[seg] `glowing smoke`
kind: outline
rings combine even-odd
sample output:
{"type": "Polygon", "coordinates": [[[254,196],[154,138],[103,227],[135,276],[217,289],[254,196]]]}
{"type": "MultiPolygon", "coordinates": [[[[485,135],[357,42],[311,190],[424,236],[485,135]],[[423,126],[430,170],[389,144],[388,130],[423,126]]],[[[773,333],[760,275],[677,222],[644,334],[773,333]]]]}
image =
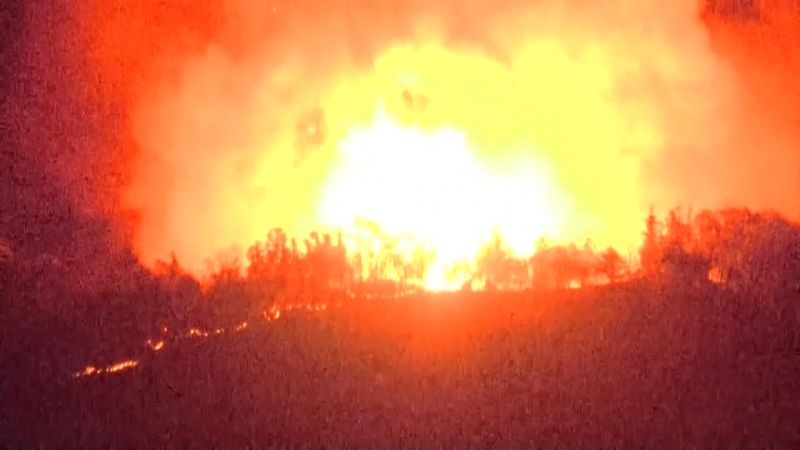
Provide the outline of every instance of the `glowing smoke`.
{"type": "Polygon", "coordinates": [[[641,219],[650,205],[666,208],[681,204],[702,207],[737,205],[778,209],[796,218],[800,211],[800,125],[790,104],[794,90],[775,101],[753,94],[757,90],[724,48],[713,44],[696,1],[654,2],[524,1],[422,2],[254,2],[230,0],[203,11],[149,2],[116,15],[103,13],[97,48],[101,61],[127,61],[126,72],[114,74],[126,90],[137,157],[131,163],[131,183],[125,194],[126,205],[140,213],[133,244],[146,264],[175,252],[179,260],[201,272],[206,260],[233,246],[246,247],[277,225],[299,235],[323,225],[319,206],[334,167],[342,166],[339,143],[374,121],[379,105],[396,120],[436,133],[449,128],[462,132],[477,157],[499,173],[524,161],[545,164],[566,210],[559,238],[610,244],[629,250],[639,242],[641,219]],[[781,113],[764,116],[773,104],[784,105],[781,113]]]}

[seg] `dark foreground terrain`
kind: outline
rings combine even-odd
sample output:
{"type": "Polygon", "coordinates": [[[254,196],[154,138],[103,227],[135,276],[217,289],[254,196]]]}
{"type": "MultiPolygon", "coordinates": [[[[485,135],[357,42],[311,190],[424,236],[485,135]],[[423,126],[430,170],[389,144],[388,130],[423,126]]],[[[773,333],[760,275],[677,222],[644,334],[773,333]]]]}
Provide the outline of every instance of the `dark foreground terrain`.
{"type": "Polygon", "coordinates": [[[252,323],[244,332],[175,343],[126,372],[74,380],[43,362],[41,371],[6,369],[2,410],[3,442],[16,447],[260,447],[270,445],[313,447],[466,446],[675,447],[796,447],[800,442],[800,300],[796,291],[737,293],[712,284],[690,287],[642,281],[626,285],[545,294],[432,294],[398,300],[351,302],[319,314],[284,314],[279,321],[252,323]]]}

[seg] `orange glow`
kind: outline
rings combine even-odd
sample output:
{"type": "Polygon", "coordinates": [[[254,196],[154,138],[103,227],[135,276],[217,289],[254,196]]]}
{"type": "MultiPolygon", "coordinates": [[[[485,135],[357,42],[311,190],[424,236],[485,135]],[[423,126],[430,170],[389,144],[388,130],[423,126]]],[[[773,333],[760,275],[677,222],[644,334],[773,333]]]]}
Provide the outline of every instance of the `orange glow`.
{"type": "Polygon", "coordinates": [[[281,310],[274,305],[268,309],[263,312],[263,318],[269,322],[277,320],[281,317],[281,310]]]}
{"type": "MultiPolygon", "coordinates": [[[[135,359],[128,359],[107,366],[99,368],[93,365],[87,365],[83,370],[72,373],[72,378],[77,379],[107,374],[116,374],[133,368],[139,366],[139,360],[135,359]]],[[[311,313],[317,313],[328,310],[328,305],[323,303],[321,304],[299,303],[297,304],[286,304],[281,306],[273,305],[267,310],[263,311],[263,317],[268,323],[278,320],[282,315],[282,309],[289,312],[293,311],[311,313]]],[[[199,328],[191,327],[183,337],[179,336],[176,339],[195,338],[200,338],[204,339],[213,336],[220,336],[227,331],[223,328],[216,328],[212,334],[199,328]]],[[[166,346],[166,341],[161,339],[149,339],[145,341],[145,346],[155,352],[161,351],[166,346]]],[[[239,323],[232,328],[228,332],[234,332],[238,333],[246,331],[249,326],[247,320],[239,323]]],[[[339,302],[333,306],[339,307],[342,306],[339,302]]]]}
{"type": "Polygon", "coordinates": [[[123,372],[138,366],[139,362],[136,360],[125,360],[110,365],[103,368],[99,368],[89,365],[82,370],[73,374],[73,378],[80,378],[105,374],[113,374],[123,372]]]}
{"type": "Polygon", "coordinates": [[[209,333],[200,329],[196,328],[190,328],[187,334],[191,337],[208,337],[209,333]]]}
{"type": "Polygon", "coordinates": [[[128,361],[123,361],[115,364],[105,369],[107,373],[114,373],[124,371],[135,367],[138,365],[138,361],[134,360],[126,360],[128,361]]]}
{"type": "Polygon", "coordinates": [[[382,233],[390,235],[411,235],[412,242],[400,249],[405,260],[409,263],[419,245],[431,251],[435,258],[424,278],[424,286],[429,289],[458,289],[465,280],[447,276],[449,271],[457,262],[473,262],[483,246],[498,232],[518,256],[532,253],[536,240],[542,236],[557,236],[563,222],[566,196],[556,190],[544,168],[512,162],[496,170],[480,162],[461,131],[444,128],[428,132],[418,127],[405,127],[390,119],[379,115],[369,127],[354,130],[340,145],[340,158],[333,170],[321,202],[321,218],[326,227],[345,230],[347,249],[358,252],[369,252],[357,238],[360,232],[359,223],[366,222],[378,224],[382,233]]]}
{"type": "Polygon", "coordinates": [[[147,342],[146,340],[146,345],[154,351],[159,351],[163,349],[166,343],[162,340],[148,340],[147,342]]]}
{"type": "Polygon", "coordinates": [[[241,256],[275,226],[302,240],[312,231],[342,231],[349,251],[364,253],[382,248],[381,236],[403,237],[399,252],[407,261],[422,253],[433,255],[420,283],[429,289],[454,289],[469,278],[480,249],[498,235],[517,256],[531,256],[540,236],[553,243],[593,241],[598,248],[613,246],[623,255],[635,250],[641,240],[642,219],[651,205],[664,209],[680,205],[715,208],[741,202],[745,207],[774,208],[798,218],[800,197],[784,188],[797,185],[800,135],[790,93],[797,92],[791,70],[776,77],[782,90],[752,89],[760,77],[739,77],[757,48],[729,63],[713,44],[696,0],[665,2],[612,1],[600,8],[590,2],[526,1],[425,2],[399,1],[363,8],[316,2],[253,2],[234,0],[195,7],[182,0],[144,0],[135,7],[112,7],[98,1],[93,53],[103,76],[124,92],[129,138],[138,153],[127,162],[129,178],[121,203],[136,216],[131,239],[138,257],[149,268],[174,254],[184,268],[202,278],[221,257],[241,256]],[[374,225],[381,237],[363,228],[374,225]]]}
{"type": "Polygon", "coordinates": [[[75,373],[75,377],[90,376],[95,374],[99,371],[96,367],[89,365],[83,371],[75,373]]]}
{"type": "Polygon", "coordinates": [[[718,267],[713,267],[709,270],[708,275],[708,280],[715,284],[720,284],[725,282],[722,272],[718,267]]]}
{"type": "MultiPolygon", "coordinates": [[[[234,244],[241,249],[260,239],[272,226],[284,226],[291,236],[301,237],[314,230],[343,230],[350,251],[369,251],[359,244],[359,223],[372,222],[385,234],[410,236],[403,257],[410,258],[419,247],[431,252],[434,258],[422,282],[428,289],[454,289],[470,277],[468,272],[452,273],[456,263],[473,264],[480,249],[498,234],[517,256],[532,255],[537,240],[544,236],[555,242],[593,240],[600,245],[613,245],[630,250],[638,243],[640,222],[645,210],[639,188],[638,155],[623,153],[627,146],[650,148],[660,145],[661,136],[656,123],[630,116],[608,98],[614,73],[614,51],[589,48],[578,57],[571,56],[567,48],[554,42],[533,40],[516,48],[512,68],[480,54],[453,50],[437,43],[389,48],[376,59],[374,70],[334,82],[323,98],[328,140],[298,164],[289,135],[264,136],[251,143],[265,149],[242,182],[259,192],[285,191],[292,195],[255,204],[235,193],[235,183],[212,193],[200,185],[177,187],[183,194],[166,214],[176,218],[194,214],[194,197],[211,195],[208,207],[224,219],[213,230],[193,227],[191,231],[172,219],[166,224],[143,225],[140,243],[141,255],[148,259],[167,256],[153,250],[171,248],[190,270],[203,275],[206,260],[234,244]],[[399,93],[411,91],[428,101],[421,110],[410,109],[399,93]],[[165,246],[147,238],[147,230],[173,236],[165,246]],[[562,125],[567,116],[579,133],[562,125]],[[598,185],[595,173],[604,173],[604,181],[598,185]]],[[[205,145],[198,141],[192,149],[205,145]]]]}

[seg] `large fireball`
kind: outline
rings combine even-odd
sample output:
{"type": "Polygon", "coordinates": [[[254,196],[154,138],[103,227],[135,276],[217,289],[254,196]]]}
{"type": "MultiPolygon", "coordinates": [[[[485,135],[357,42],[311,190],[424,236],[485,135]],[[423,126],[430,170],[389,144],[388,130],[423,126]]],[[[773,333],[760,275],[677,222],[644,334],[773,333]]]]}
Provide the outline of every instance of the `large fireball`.
{"type": "MultiPolygon", "coordinates": [[[[432,251],[435,258],[425,280],[425,287],[439,289],[455,287],[465,280],[446,276],[448,269],[458,264],[474,261],[482,246],[498,233],[518,255],[531,254],[537,238],[557,235],[566,213],[568,198],[559,192],[546,171],[528,161],[510,161],[503,167],[492,168],[491,162],[483,162],[476,155],[463,132],[446,128],[426,131],[416,127],[406,127],[380,114],[369,127],[354,130],[340,145],[339,159],[334,165],[329,182],[324,191],[320,208],[321,223],[345,231],[347,236],[358,235],[360,222],[377,224],[383,233],[390,235],[411,235],[411,247],[419,246],[432,251]]],[[[355,243],[347,246],[357,250],[359,246],[355,243]]]]}
{"type": "Polygon", "coordinates": [[[800,198],[779,187],[800,184],[799,174],[786,168],[799,161],[800,135],[791,117],[756,121],[767,107],[712,44],[697,1],[685,0],[663,4],[615,0],[599,9],[591,2],[446,2],[435,5],[410,0],[367,8],[365,3],[276,2],[259,6],[234,0],[213,8],[183,8],[181,3],[143,2],[141,8],[116,12],[97,7],[101,18],[95,49],[102,72],[124,87],[134,156],[130,160],[130,180],[123,199],[124,207],[136,212],[133,240],[139,258],[148,265],[173,255],[192,272],[202,276],[225,251],[239,256],[276,226],[301,239],[313,231],[341,231],[352,252],[364,251],[364,223],[388,236],[404,236],[408,255],[421,248],[434,256],[424,282],[427,287],[454,287],[466,276],[452,276],[453,267],[473,264],[482,247],[498,235],[518,257],[533,254],[538,240],[581,243],[590,238],[598,247],[611,245],[627,255],[639,244],[643,218],[650,207],[724,207],[739,199],[752,208],[776,208],[790,215],[800,214],[800,198]],[[755,169],[769,170],[776,176],[759,179],[759,189],[749,189],[755,169]]]}

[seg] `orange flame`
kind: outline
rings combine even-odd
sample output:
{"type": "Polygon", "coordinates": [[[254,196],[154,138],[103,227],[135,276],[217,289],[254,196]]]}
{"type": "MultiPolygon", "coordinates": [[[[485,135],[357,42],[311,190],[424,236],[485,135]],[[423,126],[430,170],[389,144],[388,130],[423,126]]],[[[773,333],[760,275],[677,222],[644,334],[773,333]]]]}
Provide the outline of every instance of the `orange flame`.
{"type": "Polygon", "coordinates": [[[86,366],[83,370],[73,374],[73,378],[80,378],[105,374],[113,374],[123,372],[138,366],[139,362],[136,360],[125,360],[110,365],[103,368],[98,368],[92,365],[86,366]]]}
{"type": "Polygon", "coordinates": [[[146,345],[154,351],[159,351],[163,349],[166,343],[162,340],[146,340],[146,345]]]}
{"type": "MultiPolygon", "coordinates": [[[[392,2],[393,7],[343,9],[323,2],[280,2],[272,4],[234,0],[188,9],[181,1],[146,0],[126,9],[99,3],[95,54],[105,78],[122,85],[130,116],[130,139],[141,152],[132,162],[123,203],[138,214],[133,239],[138,257],[148,266],[174,253],[182,265],[198,276],[208,274],[207,262],[232,248],[237,256],[275,226],[300,239],[313,230],[343,230],[351,248],[364,253],[377,247],[358,227],[368,220],[390,235],[410,236],[399,253],[408,260],[420,248],[435,255],[421,283],[436,290],[457,287],[467,277],[480,248],[497,233],[519,255],[531,255],[540,236],[559,241],[592,241],[627,253],[640,243],[641,220],[651,203],[666,208],[681,204],[712,208],[740,200],[752,207],[775,207],[793,215],[800,214],[800,201],[784,187],[797,185],[800,138],[792,95],[754,95],[741,80],[757,85],[759,77],[738,77],[748,64],[731,65],[712,44],[698,1],[640,2],[613,0],[601,8],[584,1],[569,9],[561,2],[495,1],[455,2],[392,2]],[[175,28],[186,29],[189,39],[169,40],[175,28]],[[754,141],[764,151],[752,152],[754,141]]],[[[786,50],[797,33],[791,15],[782,46],[763,45],[791,70],[798,60],[786,50]]],[[[774,63],[778,92],[796,92],[795,77],[774,63]]]]}

